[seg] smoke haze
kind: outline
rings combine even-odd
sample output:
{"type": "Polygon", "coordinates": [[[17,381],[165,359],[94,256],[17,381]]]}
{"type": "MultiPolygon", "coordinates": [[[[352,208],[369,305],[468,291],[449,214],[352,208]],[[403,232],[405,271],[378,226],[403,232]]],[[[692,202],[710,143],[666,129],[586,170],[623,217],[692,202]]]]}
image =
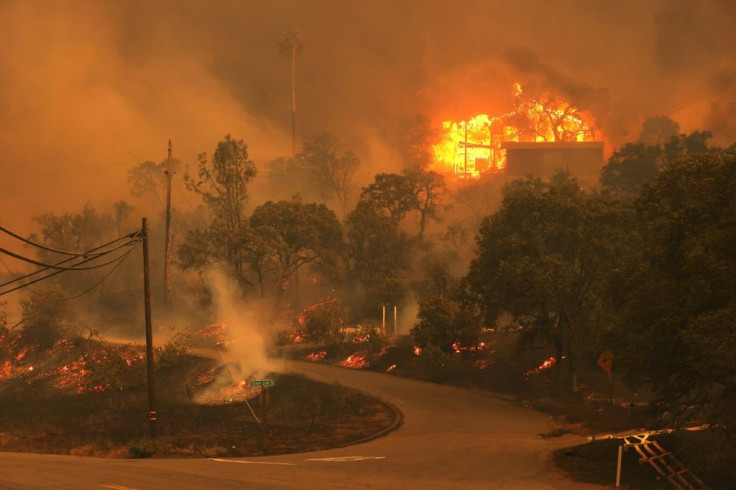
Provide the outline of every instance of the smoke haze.
{"type": "Polygon", "coordinates": [[[0,137],[4,160],[0,191],[4,225],[25,231],[35,213],[76,209],[91,200],[100,209],[119,199],[130,199],[126,170],[145,160],[164,160],[167,140],[173,139],[175,156],[192,168],[198,152],[210,152],[226,133],[245,140],[257,165],[290,153],[290,63],[276,48],[283,32],[297,26],[305,45],[297,63],[297,117],[299,138],[322,131],[332,131],[373,170],[400,169],[383,143],[400,118],[424,113],[432,121],[467,118],[480,112],[498,114],[512,108],[511,83],[535,81],[564,92],[585,90],[599,98],[598,115],[613,145],[635,139],[644,117],[668,113],[685,130],[710,129],[716,132],[716,144],[731,144],[735,134],[736,7],[729,1],[648,0],[640,2],[562,0],[554,2],[403,0],[344,1],[340,0],[223,1],[175,0],[110,2],[0,1],[0,137]]]}

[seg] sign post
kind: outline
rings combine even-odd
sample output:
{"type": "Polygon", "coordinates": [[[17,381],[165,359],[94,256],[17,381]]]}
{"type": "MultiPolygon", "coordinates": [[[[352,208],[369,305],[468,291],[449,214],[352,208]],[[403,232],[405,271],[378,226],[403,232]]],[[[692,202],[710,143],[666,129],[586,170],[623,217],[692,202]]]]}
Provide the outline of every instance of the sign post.
{"type": "Polygon", "coordinates": [[[266,388],[275,386],[275,380],[267,379],[263,380],[253,380],[251,383],[252,386],[258,386],[261,388],[260,393],[261,417],[261,424],[260,422],[261,434],[262,450],[265,454],[267,450],[267,427],[269,398],[269,392],[266,388]]]}

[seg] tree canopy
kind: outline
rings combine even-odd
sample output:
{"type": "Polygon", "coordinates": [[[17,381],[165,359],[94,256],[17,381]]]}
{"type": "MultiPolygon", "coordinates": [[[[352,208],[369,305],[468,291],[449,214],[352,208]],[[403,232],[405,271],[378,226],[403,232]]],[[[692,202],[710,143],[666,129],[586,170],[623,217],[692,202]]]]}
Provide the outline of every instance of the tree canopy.
{"type": "Polygon", "coordinates": [[[607,278],[615,267],[620,223],[625,220],[625,210],[585,193],[574,178],[560,172],[547,183],[535,178],[512,182],[505,187],[500,211],[485,219],[479,230],[477,254],[470,267],[466,280],[471,297],[481,308],[487,322],[494,323],[505,313],[510,315],[515,326],[520,329],[522,346],[554,346],[558,363],[565,357],[571,382],[574,390],[577,363],[591,345],[590,341],[602,319],[602,298],[607,278]]]}
{"type": "Polygon", "coordinates": [[[617,328],[610,337],[618,342],[618,360],[631,384],[651,386],[658,398],[660,412],[681,419],[703,414],[710,422],[735,424],[733,407],[736,402],[736,309],[736,250],[733,245],[736,241],[736,155],[731,152],[689,156],[674,162],[665,169],[651,186],[646,187],[636,203],[642,239],[640,249],[621,271],[621,277],[614,295],[620,315],[617,328]]]}

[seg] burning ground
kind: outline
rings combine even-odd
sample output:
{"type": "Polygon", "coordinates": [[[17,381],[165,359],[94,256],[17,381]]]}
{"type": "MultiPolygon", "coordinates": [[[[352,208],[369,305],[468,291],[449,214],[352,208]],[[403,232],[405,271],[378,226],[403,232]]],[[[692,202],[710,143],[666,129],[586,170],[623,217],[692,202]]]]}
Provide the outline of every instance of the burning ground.
{"type": "MultiPolygon", "coordinates": [[[[250,386],[244,378],[218,385],[216,381],[238,373],[238,366],[197,357],[165,346],[156,352],[157,363],[158,437],[155,451],[158,456],[194,457],[242,456],[285,453],[329,448],[367,438],[397,423],[397,414],[390,406],[364,395],[335,386],[320,384],[297,376],[269,375],[277,384],[267,389],[267,403],[261,403],[261,388],[250,386]]],[[[0,450],[110,457],[149,456],[150,446],[146,439],[148,427],[144,352],[140,346],[111,344],[93,340],[60,341],[45,351],[23,345],[19,337],[6,335],[0,343],[4,347],[0,391],[5,402],[0,407],[0,450]]]]}

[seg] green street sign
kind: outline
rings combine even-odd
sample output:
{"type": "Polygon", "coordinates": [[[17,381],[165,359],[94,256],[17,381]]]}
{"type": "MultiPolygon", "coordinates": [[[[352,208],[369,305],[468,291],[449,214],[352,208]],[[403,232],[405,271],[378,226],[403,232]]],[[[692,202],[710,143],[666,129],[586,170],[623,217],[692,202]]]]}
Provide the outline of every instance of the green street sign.
{"type": "Polygon", "coordinates": [[[252,387],[253,386],[275,386],[275,380],[255,380],[251,382],[252,387]]]}

